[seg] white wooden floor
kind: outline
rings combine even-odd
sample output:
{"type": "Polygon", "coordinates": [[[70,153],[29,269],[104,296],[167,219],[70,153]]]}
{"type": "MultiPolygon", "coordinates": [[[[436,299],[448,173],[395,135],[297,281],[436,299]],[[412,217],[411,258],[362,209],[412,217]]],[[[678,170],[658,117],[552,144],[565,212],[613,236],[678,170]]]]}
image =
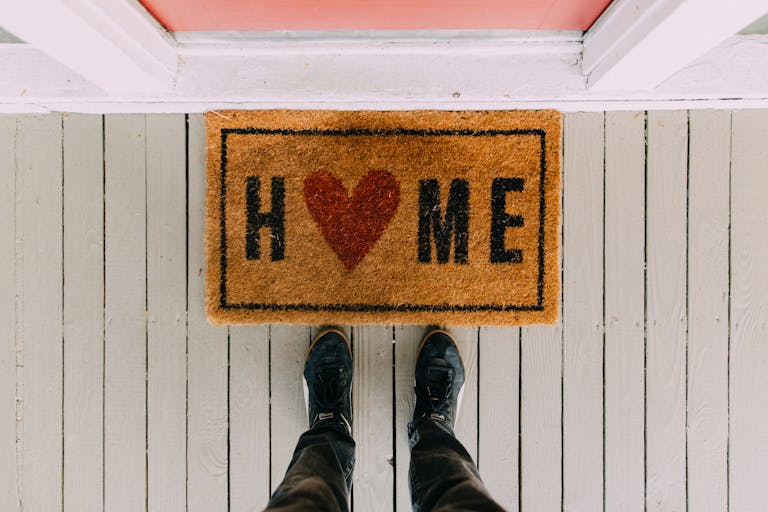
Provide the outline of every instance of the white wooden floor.
{"type": "MultiPolygon", "coordinates": [[[[467,391],[457,430],[495,497],[512,511],[707,511],[760,512],[768,508],[768,174],[768,111],[567,114],[564,135],[563,323],[553,327],[456,329],[468,366],[467,391]]],[[[0,511],[258,511],[282,477],[297,437],[306,425],[300,380],[303,356],[312,332],[308,326],[210,327],[203,316],[204,126],[201,115],[0,116],[0,511]]],[[[354,428],[358,446],[353,500],[355,511],[408,510],[406,424],[412,405],[412,366],[422,327],[397,326],[352,328],[355,361],[354,428]]]]}

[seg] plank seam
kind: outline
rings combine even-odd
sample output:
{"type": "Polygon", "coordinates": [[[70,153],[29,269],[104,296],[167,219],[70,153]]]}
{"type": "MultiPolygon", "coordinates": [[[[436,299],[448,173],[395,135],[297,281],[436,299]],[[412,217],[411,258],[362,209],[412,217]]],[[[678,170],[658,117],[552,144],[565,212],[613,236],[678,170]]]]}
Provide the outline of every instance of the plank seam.
{"type": "Polygon", "coordinates": [[[269,451],[268,455],[269,459],[268,482],[268,488],[271,493],[272,490],[274,477],[273,472],[272,435],[272,325],[270,324],[267,329],[268,344],[267,351],[267,375],[268,387],[267,391],[268,395],[268,422],[269,451]]]}
{"type": "Polygon", "coordinates": [[[396,385],[396,328],[394,324],[392,327],[392,369],[391,373],[392,393],[392,444],[392,457],[391,462],[393,470],[393,484],[392,486],[393,512],[397,512],[397,466],[398,462],[397,453],[397,408],[396,385]]]}
{"type": "Polygon", "coordinates": [[[184,156],[185,162],[185,428],[185,479],[184,496],[185,502],[184,507],[185,511],[189,509],[189,395],[189,269],[189,195],[190,191],[189,182],[189,115],[185,114],[184,118],[185,122],[185,152],[184,156]]]}
{"type": "MultiPolygon", "coordinates": [[[[356,360],[355,359],[355,334],[358,330],[350,327],[349,332],[349,337],[350,345],[352,356],[352,361],[356,360]]],[[[354,512],[354,506],[355,490],[354,485],[349,493],[350,503],[350,512],[354,512]]],[[[350,403],[353,404],[355,403],[355,390],[353,385],[350,394],[350,403]]],[[[354,430],[354,422],[352,427],[354,430]]]]}
{"type": "Polygon", "coordinates": [[[480,403],[481,397],[480,382],[481,384],[480,375],[481,354],[480,351],[481,348],[480,343],[480,330],[479,326],[476,330],[476,348],[477,354],[476,371],[477,369],[476,382],[477,395],[476,406],[476,467],[480,470],[480,455],[481,451],[480,446],[480,403]]]}
{"type": "Polygon", "coordinates": [[[23,272],[19,224],[22,220],[19,211],[21,189],[19,185],[18,158],[18,137],[19,121],[17,117],[15,125],[14,142],[14,224],[15,267],[14,271],[16,292],[14,305],[15,327],[15,361],[16,387],[15,400],[16,404],[15,427],[17,502],[19,510],[23,510],[23,395],[24,391],[23,380],[23,338],[21,334],[23,313],[23,272]]]}
{"type": "Polygon", "coordinates": [[[732,267],[732,172],[733,150],[733,111],[731,111],[729,118],[730,129],[729,130],[729,157],[728,180],[728,259],[727,263],[728,269],[727,325],[727,430],[726,453],[726,511],[730,512],[730,507],[731,503],[730,494],[731,487],[730,482],[730,448],[731,444],[730,427],[731,419],[730,410],[731,388],[731,325],[732,309],[731,305],[732,267]]]}
{"type": "Polygon", "coordinates": [[[648,111],[644,111],[644,143],[645,147],[644,166],[644,227],[643,256],[644,260],[643,273],[643,340],[644,344],[643,365],[643,403],[644,407],[643,424],[643,467],[644,511],[647,511],[647,472],[647,391],[647,371],[648,349],[647,341],[648,297],[647,267],[648,257],[648,249],[647,245],[648,233],[648,218],[647,220],[648,208],[648,111]]]}
{"type": "Polygon", "coordinates": [[[518,332],[518,412],[518,511],[522,512],[523,485],[522,476],[522,372],[523,368],[522,363],[522,337],[523,329],[519,329],[518,332]]]}
{"type": "Polygon", "coordinates": [[[105,124],[106,115],[101,115],[102,127],[102,226],[102,392],[101,396],[102,406],[102,499],[102,510],[106,510],[106,427],[106,342],[106,131],[105,124]]]}
{"type": "MultiPolygon", "coordinates": [[[[564,495],[565,491],[564,478],[565,473],[564,462],[565,441],[564,390],[565,344],[565,252],[565,228],[561,222],[560,237],[560,279],[561,283],[560,292],[560,312],[562,328],[560,330],[560,349],[561,363],[560,386],[560,493],[561,495],[560,506],[561,511],[564,510],[564,495]]],[[[561,219],[565,218],[566,187],[561,185],[561,198],[560,211],[561,219]]],[[[565,144],[561,144],[561,162],[565,162],[565,144]]],[[[565,129],[565,123],[563,123],[561,130],[561,140],[563,140],[563,133],[565,129]]],[[[567,173],[570,169],[563,171],[567,173]]]]}
{"type": "Polygon", "coordinates": [[[145,451],[144,455],[145,463],[145,511],[149,512],[149,495],[150,491],[149,484],[149,405],[148,401],[149,391],[149,355],[148,351],[149,345],[148,319],[149,301],[148,292],[149,288],[148,277],[148,252],[149,248],[148,241],[148,191],[147,168],[148,164],[147,155],[147,118],[145,114],[144,119],[144,128],[143,132],[144,138],[144,232],[145,258],[144,262],[145,308],[144,322],[145,338],[144,356],[145,368],[144,382],[145,388],[144,392],[145,418],[145,451]]]}
{"type": "Polygon", "coordinates": [[[603,111],[603,137],[602,202],[602,452],[602,511],[606,512],[606,418],[606,269],[606,181],[607,127],[607,115],[603,111]]]}
{"type": "Polygon", "coordinates": [[[231,511],[231,372],[230,368],[231,364],[231,338],[230,327],[226,327],[227,337],[227,362],[226,375],[227,385],[226,389],[227,417],[226,445],[227,461],[226,477],[227,501],[227,512],[231,511]]]}
{"type": "Polygon", "coordinates": [[[690,242],[690,189],[691,133],[690,110],[686,111],[687,135],[686,187],[685,222],[685,260],[686,264],[685,281],[685,380],[684,392],[685,408],[684,410],[685,416],[684,422],[685,426],[685,510],[688,512],[689,508],[689,469],[688,464],[689,452],[688,439],[689,417],[688,411],[689,387],[689,344],[690,340],[689,331],[690,325],[689,314],[690,308],[689,291],[690,275],[689,264],[690,250],[689,246],[690,242]]]}
{"type": "Polygon", "coordinates": [[[61,488],[60,501],[61,511],[64,512],[65,486],[65,417],[65,397],[66,393],[65,378],[66,359],[65,354],[65,311],[64,307],[65,295],[65,255],[64,251],[65,235],[65,201],[64,192],[65,184],[64,161],[64,116],[62,115],[60,119],[60,125],[61,149],[60,153],[61,163],[61,241],[60,247],[61,253],[61,350],[62,357],[61,378],[61,421],[60,425],[61,429],[61,488]]]}

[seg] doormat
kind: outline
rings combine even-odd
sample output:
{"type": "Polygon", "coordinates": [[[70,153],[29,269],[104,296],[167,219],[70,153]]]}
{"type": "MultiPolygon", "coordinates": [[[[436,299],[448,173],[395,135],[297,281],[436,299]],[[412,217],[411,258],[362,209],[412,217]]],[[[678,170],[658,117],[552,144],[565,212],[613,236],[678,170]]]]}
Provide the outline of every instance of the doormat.
{"type": "Polygon", "coordinates": [[[462,112],[222,111],[207,113],[208,160],[207,193],[207,314],[213,324],[275,323],[354,324],[515,325],[556,322],[559,309],[560,271],[559,267],[561,115],[554,111],[462,112]]]}

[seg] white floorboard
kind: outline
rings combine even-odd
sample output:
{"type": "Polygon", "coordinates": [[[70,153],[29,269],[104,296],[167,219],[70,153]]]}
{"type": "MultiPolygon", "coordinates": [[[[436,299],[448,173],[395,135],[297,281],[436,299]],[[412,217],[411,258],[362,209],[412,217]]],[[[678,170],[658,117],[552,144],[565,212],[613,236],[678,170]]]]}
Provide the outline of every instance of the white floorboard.
{"type": "Polygon", "coordinates": [[[413,389],[415,384],[414,373],[418,348],[422,338],[426,332],[425,328],[417,326],[395,326],[395,398],[393,419],[395,423],[395,486],[395,504],[397,510],[409,510],[411,506],[411,500],[409,490],[408,470],[410,461],[407,428],[407,423],[412,419],[415,403],[415,397],[413,389]]]}
{"type": "Polygon", "coordinates": [[[517,511],[519,506],[519,446],[520,412],[519,408],[520,348],[520,329],[516,327],[512,328],[481,327],[480,332],[479,361],[479,384],[478,393],[479,407],[478,426],[479,430],[478,465],[481,477],[489,491],[500,505],[511,511],[517,511]]]}
{"type": "Polygon", "coordinates": [[[17,389],[15,292],[15,267],[16,253],[15,232],[16,130],[16,116],[0,116],[0,239],[5,241],[0,248],[0,289],[5,290],[0,296],[0,418],[0,489],[0,510],[17,510],[19,501],[16,431],[17,417],[17,389]]]}
{"type": "Polygon", "coordinates": [[[521,510],[556,510],[561,507],[562,497],[561,460],[562,450],[562,325],[526,327],[521,329],[520,393],[521,437],[520,455],[521,459],[521,510]]]}
{"type": "Polygon", "coordinates": [[[183,114],[147,116],[146,126],[147,194],[147,356],[148,360],[147,383],[147,437],[148,509],[171,512],[186,510],[186,420],[187,410],[186,371],[187,338],[186,295],[186,156],[185,152],[186,120],[183,114]]]}
{"type": "Polygon", "coordinates": [[[646,224],[647,271],[646,278],[646,446],[646,507],[648,511],[684,510],[686,481],[685,434],[686,331],[687,327],[686,288],[686,252],[687,112],[681,111],[648,113],[648,129],[646,224]]]}
{"type": "Polygon", "coordinates": [[[17,123],[16,157],[16,240],[21,246],[16,276],[17,304],[17,344],[22,348],[20,384],[23,391],[20,416],[21,452],[19,475],[21,482],[21,497],[25,511],[49,511],[62,506],[62,443],[63,347],[62,314],[63,310],[62,279],[62,119],[60,115],[22,116],[17,123]]]}
{"type": "Polygon", "coordinates": [[[189,115],[188,172],[188,286],[187,421],[187,504],[189,512],[206,512],[226,509],[228,501],[228,364],[228,331],[226,327],[213,327],[205,319],[205,248],[204,237],[205,227],[206,154],[204,117],[200,115],[189,115]]]}
{"type": "Polygon", "coordinates": [[[88,512],[103,510],[103,469],[104,329],[104,217],[103,117],[94,115],[65,115],[63,122],[64,202],[64,390],[64,509],[88,512]]]}
{"type": "Polygon", "coordinates": [[[145,508],[147,496],[147,449],[146,384],[147,363],[146,266],[146,130],[145,115],[127,115],[105,116],[105,182],[104,203],[105,207],[104,370],[104,508],[111,511],[133,511],[145,508]]]}
{"type": "Polygon", "coordinates": [[[605,136],[605,248],[605,389],[604,407],[605,511],[644,512],[645,446],[644,440],[645,386],[644,288],[645,242],[644,235],[645,209],[645,114],[641,112],[607,112],[605,136]]]}
{"type": "Polygon", "coordinates": [[[721,143],[731,139],[731,114],[727,111],[691,111],[690,117],[689,217],[688,254],[688,370],[687,397],[688,503],[690,510],[713,512],[727,510],[728,373],[728,277],[729,188],[730,144],[721,143]]]}
{"type": "Polygon", "coordinates": [[[563,285],[563,472],[566,476],[563,482],[563,507],[568,510],[592,510],[602,508],[603,494],[603,274],[604,113],[599,113],[566,114],[564,131],[571,135],[564,140],[563,193],[564,208],[563,229],[563,254],[564,262],[563,285]]]}
{"type": "Polygon", "coordinates": [[[451,332],[457,342],[465,368],[465,380],[461,406],[458,412],[455,425],[455,433],[473,459],[477,461],[477,450],[478,444],[477,440],[478,430],[477,426],[478,382],[477,371],[478,349],[478,328],[461,327],[463,328],[452,328],[451,332]]]}
{"type": "Polygon", "coordinates": [[[290,462],[299,437],[307,428],[308,418],[303,389],[303,373],[305,357],[310,343],[310,327],[304,326],[277,324],[270,327],[270,360],[271,402],[275,405],[271,410],[271,493],[277,488],[290,462]]]}
{"type": "Polygon", "coordinates": [[[257,510],[267,502],[270,494],[269,389],[269,326],[232,326],[230,330],[229,420],[229,503],[231,511],[236,512],[257,510]]]}
{"type": "Polygon", "coordinates": [[[768,277],[764,267],[768,259],[768,160],[768,113],[764,111],[733,112],[732,122],[731,183],[731,235],[730,386],[729,477],[730,493],[729,506],[731,511],[757,511],[767,508],[765,484],[768,480],[768,373],[768,277]]]}
{"type": "MultiPolygon", "coordinates": [[[[455,328],[467,371],[464,398],[456,430],[496,499],[511,511],[719,511],[763,511],[768,477],[768,348],[768,283],[762,268],[767,260],[768,113],[764,111],[567,113],[564,125],[563,196],[563,299],[561,321],[554,326],[455,328]]],[[[319,327],[289,325],[213,327],[205,321],[205,129],[202,115],[82,115],[0,116],[0,310],[0,479],[0,509],[12,511],[260,510],[281,481],[299,436],[308,427],[301,380],[306,348],[319,327]]],[[[354,430],[358,445],[353,502],[354,511],[409,510],[407,424],[414,410],[413,373],[418,345],[427,328],[419,326],[367,326],[345,329],[352,341],[355,364],[354,430]]]]}
{"type": "Polygon", "coordinates": [[[393,389],[393,328],[389,326],[363,326],[353,328],[354,350],[353,415],[353,436],[356,442],[356,464],[353,479],[353,500],[355,510],[364,510],[374,512],[385,512],[394,510],[393,494],[394,490],[393,425],[392,419],[393,389]]]}

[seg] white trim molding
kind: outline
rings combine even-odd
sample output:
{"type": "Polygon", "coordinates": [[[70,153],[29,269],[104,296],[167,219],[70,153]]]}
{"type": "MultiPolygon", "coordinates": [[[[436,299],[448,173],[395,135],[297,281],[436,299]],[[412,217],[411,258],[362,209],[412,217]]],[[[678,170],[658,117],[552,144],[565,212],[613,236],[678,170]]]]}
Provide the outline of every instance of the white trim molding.
{"type": "Polygon", "coordinates": [[[648,90],[655,87],[673,74],[735,34],[765,13],[767,8],[765,0],[614,0],[584,37],[582,72],[588,76],[588,87],[593,90],[608,91],[648,90]]]}
{"type": "Polygon", "coordinates": [[[174,40],[137,1],[128,0],[0,0],[0,18],[4,27],[29,44],[71,69],[109,94],[136,93],[164,93],[171,90],[177,73],[178,59],[174,40]]]}
{"type": "Polygon", "coordinates": [[[603,91],[587,88],[586,78],[582,73],[582,44],[578,34],[550,34],[543,39],[534,34],[453,34],[422,35],[345,34],[338,40],[322,35],[301,38],[294,34],[275,34],[271,37],[243,38],[237,43],[208,35],[187,38],[174,49],[179,65],[172,88],[127,92],[105,91],[29,44],[0,44],[0,95],[0,112],[197,112],[221,109],[362,109],[385,110],[441,109],[451,110],[552,108],[564,111],[582,111],[696,108],[767,108],[768,100],[768,35],[733,36],[684,68],[654,89],[642,91],[633,90],[603,91]]]}

